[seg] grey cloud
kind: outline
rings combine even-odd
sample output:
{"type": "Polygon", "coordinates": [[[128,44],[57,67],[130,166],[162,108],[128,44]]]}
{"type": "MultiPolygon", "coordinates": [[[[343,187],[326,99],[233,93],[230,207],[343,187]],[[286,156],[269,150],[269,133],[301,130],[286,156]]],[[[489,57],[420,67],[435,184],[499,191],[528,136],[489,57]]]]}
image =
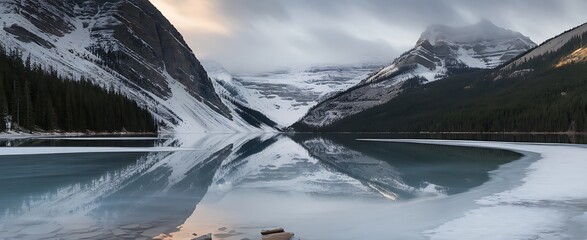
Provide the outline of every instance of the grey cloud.
{"type": "Polygon", "coordinates": [[[232,20],[233,23],[238,24],[246,25],[257,19],[272,19],[284,21],[287,21],[290,16],[287,9],[288,5],[281,1],[275,0],[277,1],[249,0],[237,0],[239,1],[231,0],[205,0],[208,1],[213,1],[217,8],[221,10],[225,16],[232,20]]]}
{"type": "MultiPolygon", "coordinates": [[[[465,0],[192,0],[190,1],[209,1],[227,26],[232,31],[230,35],[213,34],[187,30],[182,32],[196,53],[204,57],[218,61],[232,71],[261,71],[287,67],[330,63],[335,64],[349,64],[378,61],[389,62],[415,43],[420,33],[430,24],[438,24],[461,25],[472,24],[483,18],[490,20],[499,26],[520,32],[538,43],[581,23],[587,21],[583,12],[587,7],[587,1],[581,0],[497,0],[487,1],[465,0]]],[[[189,4],[189,0],[168,0],[179,5],[189,4]]]]}

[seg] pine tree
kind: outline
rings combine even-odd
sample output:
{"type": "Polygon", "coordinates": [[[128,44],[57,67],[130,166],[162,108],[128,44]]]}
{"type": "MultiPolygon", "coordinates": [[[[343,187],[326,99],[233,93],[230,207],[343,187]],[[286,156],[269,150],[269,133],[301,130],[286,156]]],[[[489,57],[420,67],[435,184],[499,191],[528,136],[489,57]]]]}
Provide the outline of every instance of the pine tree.
{"type": "MultiPolygon", "coordinates": [[[[29,56],[23,63],[20,50],[5,50],[0,45],[0,131],[5,130],[4,117],[10,115],[20,126],[29,130],[41,129],[48,131],[58,130],[69,131],[85,131],[110,132],[125,129],[136,131],[153,132],[157,130],[154,118],[149,111],[138,106],[135,102],[116,92],[103,89],[86,79],[79,80],[63,79],[58,76],[57,71],[50,66],[45,72],[39,65],[32,63],[29,56]]],[[[115,53],[110,53],[113,57],[108,64],[115,64],[115,53]]]]}

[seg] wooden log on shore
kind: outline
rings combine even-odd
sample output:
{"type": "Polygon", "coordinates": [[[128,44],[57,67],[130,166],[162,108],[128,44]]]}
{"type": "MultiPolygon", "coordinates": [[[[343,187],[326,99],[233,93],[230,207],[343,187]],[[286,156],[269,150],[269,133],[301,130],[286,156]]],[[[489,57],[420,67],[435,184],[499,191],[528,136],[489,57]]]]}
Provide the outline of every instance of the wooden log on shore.
{"type": "Polygon", "coordinates": [[[283,228],[275,228],[277,229],[263,230],[261,231],[261,235],[266,235],[278,233],[282,233],[285,232],[283,228]]]}

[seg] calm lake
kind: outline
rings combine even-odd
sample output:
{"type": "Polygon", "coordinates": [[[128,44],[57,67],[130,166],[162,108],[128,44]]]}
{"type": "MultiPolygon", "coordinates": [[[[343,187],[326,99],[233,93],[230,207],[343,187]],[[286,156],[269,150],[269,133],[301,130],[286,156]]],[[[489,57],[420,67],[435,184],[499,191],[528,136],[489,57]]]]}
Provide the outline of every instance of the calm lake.
{"type": "Polygon", "coordinates": [[[295,233],[298,239],[426,239],[424,232],[475,207],[473,199],[505,190],[518,183],[522,177],[521,171],[538,157],[531,154],[526,156],[512,151],[485,148],[404,143],[357,141],[362,138],[389,138],[389,136],[296,134],[291,135],[185,135],[179,140],[171,137],[145,138],[55,138],[1,141],[0,158],[0,239],[150,239],[157,236],[169,239],[191,239],[196,234],[214,233],[215,239],[260,239],[260,229],[282,227],[295,233]]]}

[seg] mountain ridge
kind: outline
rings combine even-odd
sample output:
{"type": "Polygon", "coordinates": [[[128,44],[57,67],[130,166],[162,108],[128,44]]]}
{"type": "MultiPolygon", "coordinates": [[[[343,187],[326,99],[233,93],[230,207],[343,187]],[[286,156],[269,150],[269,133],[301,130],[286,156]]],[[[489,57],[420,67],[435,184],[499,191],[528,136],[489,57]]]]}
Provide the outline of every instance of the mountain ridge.
{"type": "Polygon", "coordinates": [[[342,119],[387,102],[396,97],[407,88],[435,81],[455,74],[495,67],[511,59],[517,54],[522,53],[536,45],[528,38],[518,33],[498,27],[487,21],[483,21],[475,25],[455,28],[437,25],[431,26],[422,34],[415,47],[409,50],[396,59],[388,66],[374,73],[355,86],[344,92],[322,102],[308,112],[300,122],[311,127],[319,127],[328,125],[342,119]],[[484,32],[490,28],[490,35],[484,32]],[[451,34],[443,34],[446,30],[451,34]]]}
{"type": "Polygon", "coordinates": [[[24,1],[8,0],[0,3],[2,13],[0,39],[8,48],[22,50],[24,58],[30,56],[31,61],[42,66],[46,69],[52,69],[68,79],[87,79],[104,88],[119,92],[138,102],[139,105],[149,109],[165,127],[166,131],[181,132],[252,132],[275,131],[269,126],[254,127],[243,119],[218,96],[206,72],[181,35],[165,17],[147,0],[126,1],[122,0],[76,0],[58,1],[54,0],[24,1]]]}
{"type": "Polygon", "coordinates": [[[507,68],[512,63],[506,63],[498,68],[451,76],[447,79],[409,89],[396,98],[386,103],[364,111],[325,127],[313,128],[298,123],[292,127],[298,131],[405,132],[459,132],[463,133],[496,132],[529,132],[574,133],[587,131],[587,117],[584,112],[587,107],[587,99],[584,93],[587,89],[587,59],[583,54],[587,46],[587,28],[577,31],[578,27],[557,36],[540,45],[549,46],[553,43],[564,42],[554,51],[544,51],[538,47],[509,62],[514,62],[529,55],[535,57],[524,60],[507,68]],[[572,37],[568,37],[568,32],[572,33],[572,37]]]}

